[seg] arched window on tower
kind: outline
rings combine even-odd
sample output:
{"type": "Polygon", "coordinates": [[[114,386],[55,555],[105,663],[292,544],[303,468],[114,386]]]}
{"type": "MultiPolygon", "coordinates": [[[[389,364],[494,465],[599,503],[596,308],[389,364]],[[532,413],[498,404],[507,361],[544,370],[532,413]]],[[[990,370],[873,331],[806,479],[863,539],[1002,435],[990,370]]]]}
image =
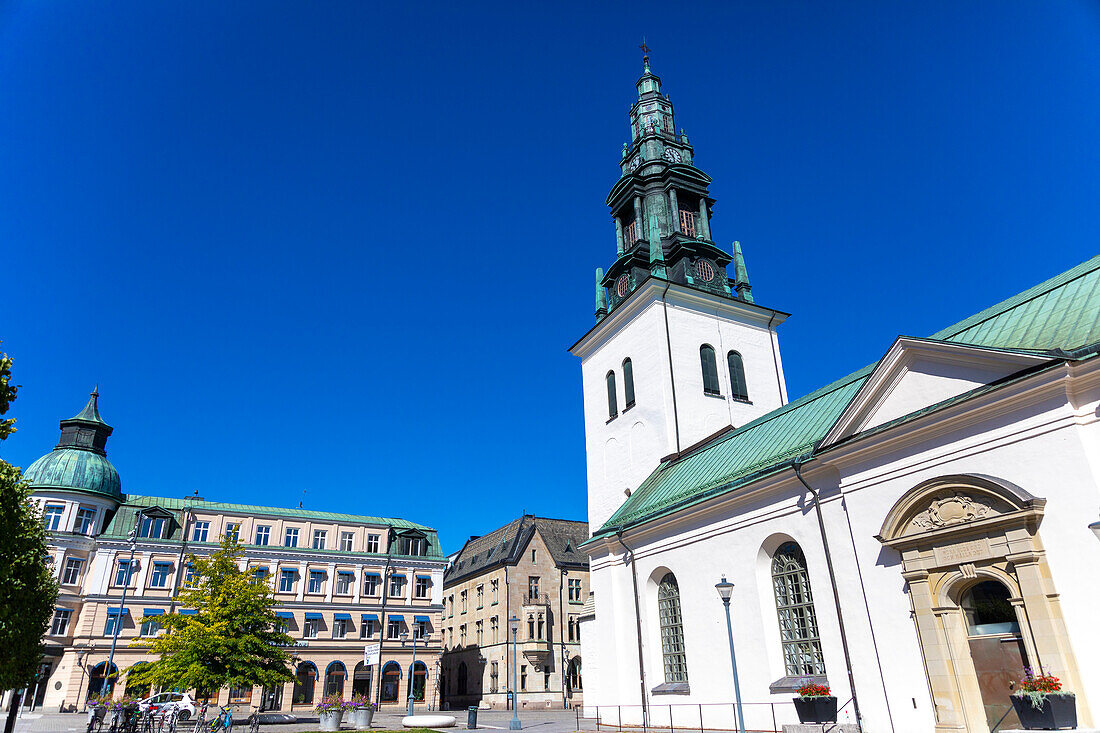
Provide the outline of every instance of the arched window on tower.
{"type": "Polygon", "coordinates": [[[632,362],[629,357],[623,360],[622,366],[624,377],[625,408],[631,408],[635,403],[634,383],[632,369],[632,362]]]}
{"type": "Polygon", "coordinates": [[[678,583],[673,573],[667,573],[660,582],[658,589],[658,609],[665,679],[665,683],[688,683],[686,663],[686,650],[684,640],[678,583]]]}
{"type": "Polygon", "coordinates": [[[824,675],[825,671],[818,627],[806,565],[805,555],[797,543],[787,542],[779,547],[773,556],[772,575],[785,667],[787,676],[824,675]]]}
{"type": "Polygon", "coordinates": [[[704,393],[716,395],[720,394],[720,387],[716,362],[716,357],[714,348],[708,344],[705,344],[700,347],[700,354],[704,393]]]}
{"type": "Polygon", "coordinates": [[[731,396],[736,399],[748,401],[748,393],[743,361],[742,356],[736,351],[730,351],[727,356],[728,365],[730,374],[731,386],[731,396]]]}
{"type": "Polygon", "coordinates": [[[609,418],[617,417],[617,407],[616,392],[615,375],[613,371],[609,371],[606,376],[606,381],[608,404],[608,410],[609,418]]]}

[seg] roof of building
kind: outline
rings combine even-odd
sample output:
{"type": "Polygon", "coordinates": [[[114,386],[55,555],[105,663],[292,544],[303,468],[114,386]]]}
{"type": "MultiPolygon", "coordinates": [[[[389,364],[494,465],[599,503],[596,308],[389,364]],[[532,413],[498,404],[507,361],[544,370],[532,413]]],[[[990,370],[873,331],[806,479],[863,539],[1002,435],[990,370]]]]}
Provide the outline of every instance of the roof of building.
{"type": "MultiPolygon", "coordinates": [[[[604,536],[737,488],[753,480],[785,468],[791,460],[809,451],[830,429],[876,365],[872,364],[783,406],[735,430],[725,432],[695,448],[664,460],[594,535],[604,536]]],[[[932,340],[1008,349],[1023,349],[1050,353],[1052,358],[1067,358],[1067,352],[1100,342],[1100,255],[932,335],[932,340]]]]}
{"type": "Polygon", "coordinates": [[[557,566],[574,567],[588,567],[588,555],[577,548],[589,537],[588,522],[539,517],[532,515],[524,515],[504,526],[484,536],[471,538],[455,557],[444,578],[445,585],[482,573],[494,567],[517,562],[531,537],[538,531],[557,566]]]}
{"type": "Polygon", "coordinates": [[[117,500],[122,498],[120,477],[116,469],[104,455],[94,452],[77,448],[66,447],[56,449],[34,461],[23,474],[25,480],[35,489],[57,489],[89,492],[106,496],[117,500]]]}

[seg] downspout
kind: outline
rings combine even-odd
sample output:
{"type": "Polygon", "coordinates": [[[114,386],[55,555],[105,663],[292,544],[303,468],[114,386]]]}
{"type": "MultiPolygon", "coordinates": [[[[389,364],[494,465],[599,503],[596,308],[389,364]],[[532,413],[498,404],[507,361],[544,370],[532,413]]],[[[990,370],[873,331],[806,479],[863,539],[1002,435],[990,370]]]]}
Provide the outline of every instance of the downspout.
{"type": "Polygon", "coordinates": [[[635,610],[637,638],[637,645],[643,726],[643,730],[647,727],[648,713],[642,639],[642,631],[640,619],[640,607],[634,551],[626,545],[622,538],[623,530],[621,525],[616,532],[616,539],[630,555],[630,563],[632,578],[632,585],[635,610]]]}
{"type": "Polygon", "coordinates": [[[675,433],[676,453],[680,453],[680,434],[678,420],[678,414],[671,345],[669,323],[668,318],[666,296],[671,285],[671,281],[666,281],[666,285],[661,297],[666,335],[666,343],[670,373],[670,379],[675,433]]]}
{"type": "MultiPolygon", "coordinates": [[[[379,654],[377,687],[378,693],[376,699],[376,703],[381,710],[381,702],[382,670],[384,666],[382,659],[382,648],[384,643],[385,633],[385,611],[388,597],[387,584],[392,558],[390,554],[391,548],[387,545],[387,562],[381,580],[381,588],[382,602],[379,615],[380,620],[379,637],[379,654]]],[[[322,682],[322,694],[324,691],[324,687],[322,682]]],[[[398,703],[400,703],[400,694],[398,696],[398,703]]],[[[387,544],[390,540],[387,536],[387,544]]]]}
{"type": "Polygon", "coordinates": [[[856,719],[857,729],[862,732],[862,721],[854,679],[850,654],[832,559],[820,504],[820,497],[817,491],[806,482],[801,473],[802,457],[800,456],[790,463],[797,478],[808,491],[812,494],[827,566],[838,621],[848,680],[852,696],[853,707],[856,719]]]}
{"type": "Polygon", "coordinates": [[[777,358],[775,346],[776,336],[772,329],[772,325],[777,314],[773,311],[768,323],[769,337],[773,358],[773,365],[777,381],[778,394],[783,404],[787,403],[785,396],[777,358]]]}

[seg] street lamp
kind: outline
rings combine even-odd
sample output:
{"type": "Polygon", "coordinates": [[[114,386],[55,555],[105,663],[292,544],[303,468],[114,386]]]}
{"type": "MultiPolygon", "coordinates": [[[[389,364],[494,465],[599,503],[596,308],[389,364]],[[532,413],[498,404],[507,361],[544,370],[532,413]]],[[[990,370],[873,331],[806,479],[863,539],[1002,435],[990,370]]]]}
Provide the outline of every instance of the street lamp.
{"type": "Polygon", "coordinates": [[[513,641],[512,670],[512,693],[513,717],[509,724],[509,730],[521,730],[521,723],[518,717],[518,704],[517,671],[517,651],[518,647],[517,636],[520,622],[519,618],[514,615],[508,619],[509,627],[512,633],[513,641]]]}
{"type": "MultiPolygon", "coordinates": [[[[412,663],[409,674],[408,683],[408,687],[407,714],[411,717],[414,713],[415,687],[416,657],[416,644],[417,636],[414,632],[412,635],[412,663]]],[[[402,631],[399,636],[403,646],[410,635],[407,631],[402,631]]]]}
{"type": "Polygon", "coordinates": [[[726,618],[734,686],[738,723],[738,733],[745,733],[744,721],[734,645],[730,612],[730,600],[733,592],[734,584],[727,581],[724,575],[715,587],[724,605],[726,618]]]}
{"type": "Polygon", "coordinates": [[[113,695],[114,685],[119,675],[115,674],[113,680],[110,676],[114,667],[113,661],[118,638],[123,623],[126,595],[133,573],[136,545],[144,513],[143,509],[137,513],[135,525],[129,533],[127,539],[130,549],[130,554],[118,612],[116,619],[109,658],[105,668],[105,677],[110,680],[108,690],[108,695],[113,695]]]}
{"type": "Polygon", "coordinates": [[[81,668],[82,672],[81,680],[78,687],[76,698],[76,708],[80,709],[80,694],[83,687],[84,679],[86,672],[85,660],[88,654],[88,649],[85,647],[81,647],[78,651],[76,659],[77,665],[81,668]]]}

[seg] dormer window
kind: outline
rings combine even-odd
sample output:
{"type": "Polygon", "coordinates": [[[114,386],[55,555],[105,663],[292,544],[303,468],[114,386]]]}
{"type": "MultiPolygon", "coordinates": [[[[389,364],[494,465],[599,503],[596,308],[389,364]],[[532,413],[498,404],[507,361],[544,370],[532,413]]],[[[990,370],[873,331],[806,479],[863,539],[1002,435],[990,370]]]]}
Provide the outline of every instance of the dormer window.
{"type": "Polygon", "coordinates": [[[165,530],[167,525],[167,519],[163,517],[151,516],[143,516],[139,531],[139,537],[144,538],[159,539],[163,539],[165,530]]]}
{"type": "Polygon", "coordinates": [[[81,507],[77,515],[75,531],[81,534],[90,535],[94,533],[95,525],[95,520],[97,511],[95,508],[81,507]]]}
{"type": "Polygon", "coordinates": [[[65,508],[64,505],[49,504],[45,506],[43,517],[44,526],[46,530],[55,531],[59,529],[62,516],[65,508]]]}

